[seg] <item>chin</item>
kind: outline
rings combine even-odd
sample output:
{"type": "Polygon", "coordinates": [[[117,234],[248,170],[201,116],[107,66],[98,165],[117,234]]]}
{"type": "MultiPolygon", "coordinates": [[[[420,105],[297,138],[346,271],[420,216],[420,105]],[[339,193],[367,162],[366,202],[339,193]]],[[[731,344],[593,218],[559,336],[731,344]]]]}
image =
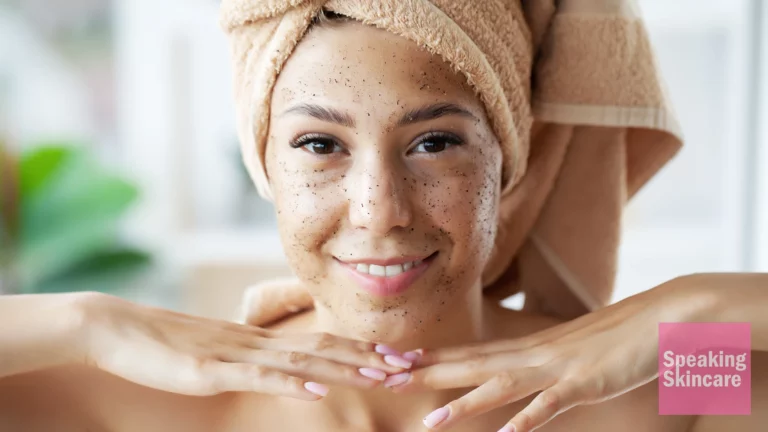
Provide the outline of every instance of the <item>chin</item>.
{"type": "Polygon", "coordinates": [[[392,344],[401,341],[411,339],[418,335],[422,330],[425,323],[425,319],[416,317],[408,317],[396,311],[388,311],[386,312],[370,312],[362,314],[355,318],[356,324],[349,329],[354,333],[356,338],[374,342],[392,344]]]}
{"type": "Polygon", "coordinates": [[[430,298],[429,293],[415,290],[408,295],[383,298],[362,293],[354,293],[352,297],[342,300],[337,297],[331,302],[320,302],[325,304],[337,331],[353,338],[380,343],[394,343],[415,338],[422,334],[440,315],[436,304],[440,304],[441,300],[436,298],[430,298]]]}
{"type": "Polygon", "coordinates": [[[440,261],[432,257],[424,260],[421,266],[414,267],[412,278],[401,285],[399,289],[392,290],[379,278],[374,279],[369,276],[360,277],[354,270],[337,263],[332,264],[332,269],[313,290],[313,295],[323,307],[323,320],[338,333],[348,337],[380,343],[393,344],[421,338],[443,319],[448,319],[449,311],[464,298],[464,289],[473,285],[467,278],[473,273],[442,267],[440,261]]]}

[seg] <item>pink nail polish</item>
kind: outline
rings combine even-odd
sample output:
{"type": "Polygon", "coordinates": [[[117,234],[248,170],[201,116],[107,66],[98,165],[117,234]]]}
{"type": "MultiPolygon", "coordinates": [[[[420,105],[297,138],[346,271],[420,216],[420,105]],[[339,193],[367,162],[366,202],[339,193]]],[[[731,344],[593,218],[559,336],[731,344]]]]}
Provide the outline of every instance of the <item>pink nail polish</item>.
{"type": "Polygon", "coordinates": [[[390,365],[402,368],[410,368],[413,363],[399,356],[395,355],[386,355],[384,358],[385,362],[390,365]]]}
{"type": "Polygon", "coordinates": [[[501,428],[498,432],[515,432],[515,430],[516,430],[514,425],[510,425],[508,424],[501,428]]]}
{"type": "Polygon", "coordinates": [[[360,368],[359,370],[360,374],[366,377],[376,380],[380,381],[384,381],[387,377],[386,372],[379,370],[371,368],[360,368]]]}
{"type": "Polygon", "coordinates": [[[387,377],[384,382],[384,386],[388,388],[403,384],[408,381],[411,377],[411,372],[404,372],[387,377]]]}
{"type": "Polygon", "coordinates": [[[446,406],[438,409],[434,411],[425,417],[423,421],[424,425],[429,428],[433,428],[444,421],[449,417],[450,413],[450,409],[446,406]]]}
{"type": "Polygon", "coordinates": [[[388,346],[381,344],[377,344],[374,350],[378,353],[388,355],[400,355],[400,352],[399,352],[388,346]]]}
{"type": "Polygon", "coordinates": [[[328,387],[324,385],[318,383],[312,382],[306,382],[304,385],[305,389],[312,393],[323,397],[327,395],[329,391],[328,387]]]}
{"type": "Polygon", "coordinates": [[[416,362],[421,356],[420,352],[416,351],[412,351],[404,353],[402,357],[407,360],[412,362],[416,362]]]}

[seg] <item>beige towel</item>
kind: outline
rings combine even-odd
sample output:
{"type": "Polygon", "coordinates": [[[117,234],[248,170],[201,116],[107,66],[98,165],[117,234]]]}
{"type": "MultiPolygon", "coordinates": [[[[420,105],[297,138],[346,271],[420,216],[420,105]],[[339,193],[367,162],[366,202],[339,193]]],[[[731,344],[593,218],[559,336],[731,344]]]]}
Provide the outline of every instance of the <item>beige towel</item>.
{"type": "MultiPolygon", "coordinates": [[[[680,131],[664,90],[646,32],[634,1],[602,0],[487,0],[477,1],[455,0],[222,0],[221,22],[230,37],[234,66],[236,104],[239,134],[245,163],[261,195],[270,199],[269,182],[263,169],[271,93],[280,70],[320,9],[330,10],[405,37],[446,60],[473,85],[484,105],[503,150],[503,187],[495,249],[482,277],[488,292],[501,298],[522,290],[526,295],[525,309],[572,319],[609,303],[614,284],[622,210],[627,200],[675,154],[682,144],[680,131]]],[[[298,308],[311,306],[311,300],[296,281],[271,283],[251,293],[264,307],[251,310],[250,322],[261,325],[298,308]]]]}

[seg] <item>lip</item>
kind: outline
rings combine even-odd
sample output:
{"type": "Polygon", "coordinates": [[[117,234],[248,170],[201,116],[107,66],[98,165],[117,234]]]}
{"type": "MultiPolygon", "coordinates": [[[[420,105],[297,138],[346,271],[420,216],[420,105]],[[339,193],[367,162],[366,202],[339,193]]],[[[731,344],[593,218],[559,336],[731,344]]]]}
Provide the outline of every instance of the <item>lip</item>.
{"type": "Polygon", "coordinates": [[[399,295],[408,289],[421,275],[425,273],[439,252],[435,252],[422,260],[421,264],[395,276],[388,277],[359,273],[353,266],[359,262],[380,265],[394,265],[417,260],[421,258],[409,259],[409,257],[402,258],[378,260],[374,259],[369,260],[347,261],[343,262],[337,259],[336,261],[350,276],[357,284],[361,288],[371,294],[381,297],[387,297],[399,295]]]}

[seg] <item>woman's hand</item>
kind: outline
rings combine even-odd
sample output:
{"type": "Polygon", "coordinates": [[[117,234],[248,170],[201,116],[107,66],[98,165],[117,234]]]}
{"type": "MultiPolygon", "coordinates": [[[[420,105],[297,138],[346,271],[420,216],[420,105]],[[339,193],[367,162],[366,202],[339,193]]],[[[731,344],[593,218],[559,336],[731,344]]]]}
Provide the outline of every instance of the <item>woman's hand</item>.
{"type": "Polygon", "coordinates": [[[462,420],[476,416],[535,394],[541,392],[499,432],[528,432],[545,424],[559,414],[577,405],[598,403],[615,397],[651,381],[657,377],[658,322],[685,321],[697,318],[697,312],[705,309],[712,301],[711,296],[685,296],[675,288],[680,281],[676,280],[577,319],[519,339],[494,342],[463,347],[415,351],[419,356],[412,371],[389,377],[384,384],[397,392],[411,392],[423,389],[438,389],[476,387],[473,391],[428,415],[423,423],[434,430],[443,430],[462,420]]]}
{"type": "Polygon", "coordinates": [[[404,370],[386,363],[399,361],[376,352],[374,344],[341,338],[327,334],[290,334],[249,326],[191,316],[160,309],[146,307],[111,296],[90,293],[81,303],[83,330],[78,342],[84,348],[86,363],[136,383],[165,391],[191,395],[210,395],[231,391],[248,391],[292,397],[305,400],[317,400],[329,390],[324,384],[353,386],[369,388],[379,385],[387,375],[404,370]]]}

